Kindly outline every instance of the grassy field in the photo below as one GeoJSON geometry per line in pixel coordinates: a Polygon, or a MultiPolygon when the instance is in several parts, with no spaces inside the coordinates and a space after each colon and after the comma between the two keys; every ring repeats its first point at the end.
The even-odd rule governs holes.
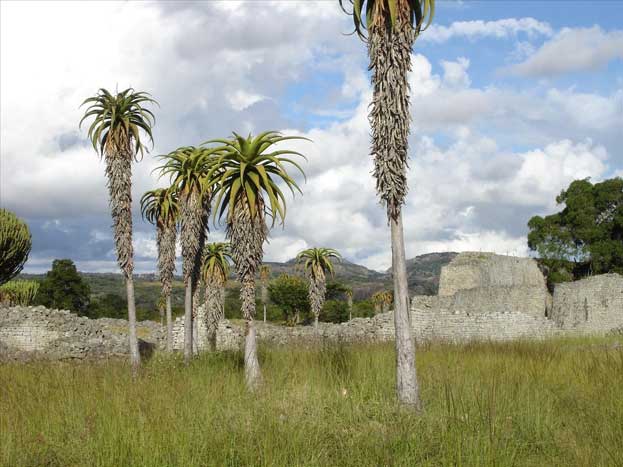
{"type": "Polygon", "coordinates": [[[606,466],[623,465],[623,350],[604,340],[567,340],[544,342],[519,342],[507,344],[435,345],[420,348],[418,364],[426,411],[420,418],[399,408],[394,401],[393,349],[391,345],[334,347],[314,350],[296,349],[260,349],[265,381],[258,395],[247,394],[244,388],[240,354],[203,355],[185,369],[179,359],[158,357],[149,362],[137,381],[132,381],[125,363],[0,364],[0,464],[4,466],[359,466],[606,466]]]}

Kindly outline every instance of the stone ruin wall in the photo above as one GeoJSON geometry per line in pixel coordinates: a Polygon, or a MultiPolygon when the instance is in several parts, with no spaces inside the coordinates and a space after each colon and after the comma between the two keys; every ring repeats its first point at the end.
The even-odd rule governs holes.
{"type": "MultiPolygon", "coordinates": [[[[551,297],[547,289],[545,280],[536,262],[532,259],[498,255],[487,253],[466,252],[456,256],[452,262],[442,268],[438,295],[428,307],[443,310],[463,311],[467,313],[482,313],[514,311],[523,313],[536,317],[543,317],[551,302],[551,297]]],[[[414,308],[422,301],[427,302],[427,298],[414,297],[414,308]]]]}
{"type": "MultiPolygon", "coordinates": [[[[457,342],[473,340],[506,340],[522,338],[540,338],[570,334],[601,334],[623,331],[623,277],[615,274],[597,276],[572,283],[560,284],[554,290],[553,307],[542,276],[533,260],[475,253],[457,255],[454,261],[443,269],[439,296],[415,296],[412,301],[411,320],[416,339],[421,342],[439,340],[457,342]]],[[[127,321],[104,318],[93,320],[61,310],[49,310],[43,307],[0,308],[0,359],[40,358],[63,359],[126,357],[128,352],[127,337],[127,321]]],[[[393,340],[393,317],[390,312],[370,318],[358,318],[342,324],[320,323],[318,330],[310,326],[289,327],[256,322],[258,340],[275,345],[304,344],[316,345],[320,342],[379,342],[393,340]]],[[[163,348],[165,331],[157,322],[138,322],[140,345],[144,354],[163,348]]],[[[217,350],[236,349],[242,346],[244,331],[239,323],[224,321],[218,327],[216,346],[217,350]]],[[[183,319],[177,318],[174,327],[174,348],[183,349],[183,319]]],[[[199,350],[206,347],[205,331],[197,329],[195,334],[199,350]]]]}
{"type": "Polygon", "coordinates": [[[559,284],[554,289],[554,303],[551,315],[552,320],[564,329],[585,333],[601,333],[616,330],[623,331],[623,276],[616,274],[607,274],[586,278],[576,282],[559,284]]]}
{"type": "MultiPolygon", "coordinates": [[[[95,320],[78,316],[66,310],[51,310],[41,306],[37,307],[0,307],[0,359],[19,359],[40,358],[54,360],[115,357],[126,357],[128,353],[128,324],[126,320],[105,318],[95,320]]],[[[153,352],[164,343],[164,333],[158,323],[146,321],[137,323],[140,350],[144,355],[153,352]]]]}

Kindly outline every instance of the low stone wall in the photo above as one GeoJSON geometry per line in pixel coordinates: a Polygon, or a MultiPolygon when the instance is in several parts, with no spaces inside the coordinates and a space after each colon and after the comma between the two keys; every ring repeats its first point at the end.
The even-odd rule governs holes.
{"type": "Polygon", "coordinates": [[[599,333],[616,331],[623,328],[623,276],[616,274],[607,274],[590,277],[576,282],[557,284],[554,291],[554,302],[551,317],[559,326],[565,329],[586,333],[599,333]]]}
{"type": "MultiPolygon", "coordinates": [[[[415,337],[420,342],[432,341],[507,340],[522,338],[541,338],[571,334],[604,334],[623,331],[623,277],[614,273],[556,286],[550,320],[545,317],[546,297],[539,295],[538,288],[530,285],[513,287],[500,286],[458,290],[452,295],[429,297],[414,297],[411,310],[411,321],[415,337]],[[536,308],[543,310],[541,315],[532,314],[536,308]]],[[[92,320],[63,310],[49,310],[43,307],[0,308],[0,359],[42,358],[51,359],[69,359],[123,357],[128,355],[127,332],[127,321],[111,319],[92,320]]],[[[380,342],[394,340],[393,314],[386,313],[365,319],[358,318],[342,324],[320,323],[317,329],[312,326],[289,327],[260,322],[255,323],[258,341],[275,345],[317,345],[323,342],[380,342]]],[[[219,324],[216,336],[216,350],[239,349],[244,341],[243,323],[224,321],[219,324]]],[[[144,354],[163,347],[165,332],[158,323],[148,321],[138,323],[138,334],[144,354]]],[[[174,322],[174,348],[182,351],[184,339],[183,317],[174,322]]],[[[200,326],[195,326],[196,351],[207,348],[206,334],[200,326]]],[[[197,317],[203,316],[201,308],[197,317]]]]}
{"type": "Polygon", "coordinates": [[[490,287],[460,290],[453,295],[437,296],[415,296],[412,300],[412,307],[416,309],[432,309],[440,311],[457,311],[470,314],[505,313],[511,310],[535,317],[544,317],[546,310],[551,299],[549,294],[545,288],[517,286],[519,287],[490,287]]]}
{"type": "MultiPolygon", "coordinates": [[[[295,326],[291,327],[258,321],[254,322],[258,341],[274,345],[317,345],[322,342],[382,342],[394,339],[393,317],[391,313],[385,313],[372,318],[356,318],[348,322],[337,324],[320,322],[317,329],[312,326],[295,326]]],[[[216,335],[216,350],[232,350],[242,348],[244,340],[244,323],[239,321],[235,322],[224,320],[219,324],[216,335]]],[[[174,349],[183,350],[184,334],[184,324],[182,319],[178,318],[175,322],[174,329],[174,349]]],[[[199,339],[197,349],[204,350],[207,346],[207,341],[199,339]]]]}
{"type": "MultiPolygon", "coordinates": [[[[126,320],[104,318],[95,320],[78,316],[66,310],[50,310],[43,307],[1,307],[0,312],[0,360],[39,358],[55,360],[93,358],[126,357],[129,352],[127,332],[128,324],[126,320]]],[[[145,356],[162,345],[164,336],[160,325],[154,322],[147,321],[138,323],[137,329],[141,351],[145,356]]]]}
{"type": "Polygon", "coordinates": [[[512,311],[501,311],[486,313],[471,313],[463,311],[453,311],[425,310],[413,309],[411,315],[413,331],[416,338],[419,342],[440,341],[455,342],[478,341],[502,341],[526,338],[539,339],[561,335],[564,331],[558,328],[555,323],[545,318],[538,318],[524,313],[512,311]]]}

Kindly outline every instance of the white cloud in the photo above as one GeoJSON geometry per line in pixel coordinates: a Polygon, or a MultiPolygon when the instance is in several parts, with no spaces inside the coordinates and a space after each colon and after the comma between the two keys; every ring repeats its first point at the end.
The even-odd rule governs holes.
{"type": "Polygon", "coordinates": [[[613,59],[623,59],[623,31],[619,30],[605,32],[598,25],[590,28],[564,28],[523,62],[509,67],[507,71],[524,76],[551,76],[570,72],[600,69],[613,59]]]}
{"type": "Polygon", "coordinates": [[[266,98],[266,97],[258,94],[254,94],[246,92],[242,90],[238,90],[228,96],[229,101],[233,109],[237,111],[241,111],[246,109],[252,105],[256,103],[260,102],[266,98]]]}
{"type": "Polygon", "coordinates": [[[441,61],[441,64],[444,71],[444,75],[443,80],[446,85],[453,88],[467,88],[470,86],[471,82],[467,72],[471,61],[464,57],[460,57],[455,61],[441,61]]]}
{"type": "Polygon", "coordinates": [[[440,26],[433,24],[430,29],[424,32],[420,40],[427,40],[439,43],[447,41],[454,38],[467,38],[471,39],[488,38],[495,38],[499,39],[504,38],[514,37],[521,33],[527,34],[529,37],[542,36],[552,36],[552,28],[548,23],[539,21],[533,18],[527,17],[525,18],[510,18],[491,21],[485,21],[479,20],[454,22],[449,26],[440,26]]]}
{"type": "MultiPolygon", "coordinates": [[[[272,3],[235,2],[50,4],[23,2],[3,3],[1,48],[2,154],[0,201],[22,216],[38,220],[46,247],[30,259],[28,268],[48,268],[53,254],[78,255],[77,243],[82,242],[77,265],[84,270],[116,270],[104,166],[76,127],[82,112],[77,105],[99,87],[131,86],[151,91],[160,103],[155,131],[156,154],[224,135],[233,130],[254,131],[272,128],[309,137],[314,142],[297,141],[288,146],[309,156],[303,165],[308,177],[303,196],[289,197],[286,228],[273,228],[264,258],[283,262],[309,246],[333,246],[349,259],[380,270],[389,267],[389,233],[383,209],[378,203],[371,171],[368,113],[371,94],[365,64],[365,47],[357,40],[339,35],[350,30],[350,22],[333,3],[311,4],[279,1],[272,3]],[[313,76],[322,79],[330,72],[325,97],[283,98],[292,86],[301,89],[313,76]],[[322,125],[307,120],[307,112],[287,119],[283,115],[299,105],[314,114],[335,117],[322,125]]],[[[530,216],[553,209],[554,196],[574,178],[606,176],[619,135],[623,90],[606,95],[568,88],[504,88],[500,83],[474,87],[469,65],[477,60],[465,51],[460,56],[443,54],[433,64],[422,55],[413,55],[412,92],[413,130],[405,229],[408,256],[438,250],[486,250],[525,253],[525,224],[530,216]]],[[[421,37],[440,42],[455,38],[539,38],[552,36],[550,25],[530,18],[455,23],[447,27],[434,27],[421,37]]],[[[133,168],[136,272],[156,271],[155,229],[139,220],[137,202],[144,190],[167,183],[150,173],[160,163],[149,155],[133,168]]],[[[211,232],[210,241],[223,239],[223,229],[211,232]]],[[[522,45],[521,54],[529,53],[530,46],[522,45]]]]}

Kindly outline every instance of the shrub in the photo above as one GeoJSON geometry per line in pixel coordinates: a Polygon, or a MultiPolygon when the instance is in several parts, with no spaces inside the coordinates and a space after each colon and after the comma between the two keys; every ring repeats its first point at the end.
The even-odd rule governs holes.
{"type": "Polygon", "coordinates": [[[5,283],[12,279],[22,270],[25,263],[31,250],[32,244],[31,235],[27,225],[8,210],[0,209],[0,285],[5,283]]]}
{"type": "Polygon", "coordinates": [[[14,281],[10,281],[0,286],[0,303],[10,306],[14,306],[18,305],[23,306],[29,306],[33,303],[40,285],[37,281],[16,280],[14,281]]]}

